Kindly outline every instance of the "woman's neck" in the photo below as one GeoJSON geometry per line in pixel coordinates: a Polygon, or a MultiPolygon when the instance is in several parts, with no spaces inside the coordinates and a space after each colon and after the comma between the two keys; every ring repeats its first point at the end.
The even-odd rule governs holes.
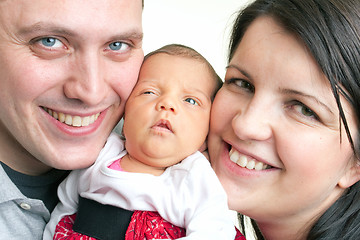
{"type": "Polygon", "coordinates": [[[311,228],[318,218],[313,216],[314,215],[299,216],[299,214],[293,214],[295,215],[282,218],[277,218],[275,215],[271,218],[264,221],[257,221],[258,226],[266,240],[305,240],[311,228]]]}

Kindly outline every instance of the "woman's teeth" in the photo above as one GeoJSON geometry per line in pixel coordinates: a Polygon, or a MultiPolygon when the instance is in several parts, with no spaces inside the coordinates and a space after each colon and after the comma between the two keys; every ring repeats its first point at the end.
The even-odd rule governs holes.
{"type": "Polygon", "coordinates": [[[101,114],[99,113],[89,116],[83,117],[78,116],[74,116],[67,114],[62,113],[51,110],[52,109],[43,108],[47,113],[59,121],[66,124],[70,126],[79,127],[83,126],[87,126],[95,122],[99,116],[101,114]]]}
{"type": "Polygon", "coordinates": [[[256,170],[263,170],[269,168],[269,165],[257,161],[253,159],[249,159],[244,155],[242,155],[237,151],[232,148],[229,153],[230,160],[240,166],[251,170],[255,169],[256,170]]]}

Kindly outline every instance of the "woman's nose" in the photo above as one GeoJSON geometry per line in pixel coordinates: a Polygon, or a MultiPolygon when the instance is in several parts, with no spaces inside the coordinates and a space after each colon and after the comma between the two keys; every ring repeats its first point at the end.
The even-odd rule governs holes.
{"type": "Polygon", "coordinates": [[[271,124],[273,117],[272,118],[271,106],[269,109],[269,105],[263,104],[260,101],[258,102],[253,101],[243,108],[235,115],[232,121],[232,126],[236,135],[241,139],[245,141],[252,141],[250,140],[261,141],[268,140],[272,135],[272,124],[271,124]]]}

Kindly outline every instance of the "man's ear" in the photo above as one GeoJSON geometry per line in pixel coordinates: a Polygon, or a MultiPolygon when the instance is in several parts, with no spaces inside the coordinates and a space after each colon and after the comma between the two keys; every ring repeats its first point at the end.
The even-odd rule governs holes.
{"type": "MultiPolygon", "coordinates": [[[[360,161],[359,159],[355,159],[356,162],[352,164],[352,165],[347,171],[341,179],[339,180],[338,185],[340,187],[344,189],[348,188],[360,180],[360,161]]],[[[352,159],[351,161],[353,161],[352,159]]]]}

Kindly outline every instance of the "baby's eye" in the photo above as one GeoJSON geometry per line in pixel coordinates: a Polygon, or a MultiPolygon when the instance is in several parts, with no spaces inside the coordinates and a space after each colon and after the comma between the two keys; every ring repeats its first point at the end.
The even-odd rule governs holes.
{"type": "Polygon", "coordinates": [[[154,94],[154,92],[150,91],[147,91],[143,92],[143,94],[154,94]]]}
{"type": "Polygon", "coordinates": [[[108,45],[110,50],[115,51],[119,51],[126,52],[129,48],[130,46],[127,44],[123,42],[115,41],[117,42],[113,42],[108,45]]]}
{"type": "Polygon", "coordinates": [[[199,105],[197,101],[192,98],[187,98],[184,100],[192,105],[199,105]]]}

